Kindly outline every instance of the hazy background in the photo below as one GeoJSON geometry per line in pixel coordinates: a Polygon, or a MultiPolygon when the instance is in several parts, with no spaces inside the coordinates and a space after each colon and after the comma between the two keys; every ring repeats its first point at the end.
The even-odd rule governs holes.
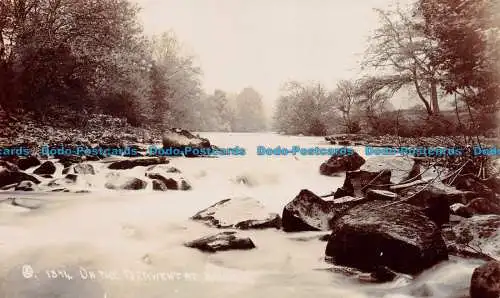
{"type": "MultiPolygon", "coordinates": [[[[157,34],[172,28],[189,52],[195,56],[203,71],[203,83],[206,91],[211,92],[216,88],[231,92],[238,92],[248,86],[252,86],[263,95],[263,100],[269,117],[271,113],[282,83],[291,79],[301,81],[313,80],[322,82],[329,87],[334,87],[339,80],[358,78],[361,71],[359,62],[366,48],[368,38],[378,23],[378,17],[373,8],[387,8],[394,0],[339,1],[325,0],[174,0],[136,0],[142,8],[140,16],[143,21],[145,32],[149,34],[157,34]]],[[[395,107],[409,107],[419,102],[401,91],[397,100],[392,101],[395,107]]],[[[408,0],[401,0],[402,4],[413,2],[408,0]]]]}

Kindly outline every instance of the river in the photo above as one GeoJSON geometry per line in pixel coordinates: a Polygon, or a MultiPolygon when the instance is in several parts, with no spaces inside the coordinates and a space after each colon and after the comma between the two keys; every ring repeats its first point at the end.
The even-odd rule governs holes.
{"type": "MultiPolygon", "coordinates": [[[[184,242],[194,239],[217,230],[189,220],[190,216],[216,202],[226,198],[249,196],[258,199],[271,211],[281,214],[283,206],[297,195],[300,190],[306,188],[320,195],[330,193],[343,183],[343,177],[326,177],[319,174],[319,165],[329,157],[322,156],[256,156],[257,145],[273,147],[298,145],[304,147],[329,146],[322,137],[292,137],[268,133],[256,134],[232,133],[199,133],[220,147],[245,147],[247,155],[216,158],[173,158],[170,164],[180,169],[193,188],[189,191],[154,192],[149,188],[139,191],[112,191],[104,188],[104,164],[96,164],[96,176],[86,176],[79,186],[92,191],[86,194],[22,192],[0,193],[0,199],[18,196],[41,206],[34,211],[5,204],[0,204],[0,239],[1,271],[0,294],[6,298],[102,298],[121,298],[208,297],[212,298],[249,297],[312,297],[345,298],[384,297],[388,298],[417,297],[456,298],[467,297],[470,278],[473,270],[480,262],[453,258],[425,272],[414,279],[400,278],[390,283],[380,284],[365,284],[356,279],[330,270],[332,266],[324,261],[325,243],[313,237],[324,233],[286,233],[274,230],[246,231],[241,233],[252,238],[258,248],[248,251],[235,251],[207,254],[183,246],[184,242]],[[238,182],[243,176],[248,184],[238,182]]],[[[126,170],[131,175],[143,176],[143,169],[126,170]]]]}

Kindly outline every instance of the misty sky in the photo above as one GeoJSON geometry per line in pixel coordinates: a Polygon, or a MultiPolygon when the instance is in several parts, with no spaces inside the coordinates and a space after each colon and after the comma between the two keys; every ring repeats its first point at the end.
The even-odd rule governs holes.
{"type": "Polygon", "coordinates": [[[172,29],[192,54],[196,55],[204,74],[204,87],[209,92],[216,88],[229,92],[238,92],[246,86],[252,86],[262,94],[266,105],[269,109],[277,97],[282,83],[290,79],[302,81],[313,80],[319,81],[331,87],[339,80],[356,78],[360,73],[359,62],[366,47],[369,34],[377,27],[378,21],[377,15],[372,8],[386,8],[393,0],[136,0],[142,8],[141,16],[146,34],[160,33],[172,29]]]}

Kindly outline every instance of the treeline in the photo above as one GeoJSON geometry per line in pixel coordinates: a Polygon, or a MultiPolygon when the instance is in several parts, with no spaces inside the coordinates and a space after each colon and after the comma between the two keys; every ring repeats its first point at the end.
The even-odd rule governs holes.
{"type": "Polygon", "coordinates": [[[274,117],[274,125],[277,130],[291,134],[297,133],[319,135],[338,132],[355,133],[361,131],[374,134],[397,134],[406,136],[463,134],[467,135],[490,133],[495,131],[497,120],[495,116],[500,106],[500,18],[498,3],[488,0],[419,0],[409,7],[398,6],[391,10],[377,10],[380,16],[380,25],[374,33],[369,43],[361,66],[368,72],[362,78],[339,82],[334,90],[327,90],[318,83],[290,83],[286,85],[278,102],[274,117]],[[421,108],[405,111],[391,111],[391,100],[399,98],[398,91],[412,91],[421,104],[421,108]],[[455,111],[442,111],[440,107],[444,101],[451,101],[455,111]]]}
{"type": "Polygon", "coordinates": [[[60,124],[77,126],[84,125],[92,113],[103,113],[124,118],[134,126],[181,127],[197,130],[260,130],[265,127],[261,96],[250,87],[230,99],[223,91],[217,91],[213,94],[205,94],[202,89],[201,80],[202,71],[195,65],[193,57],[184,54],[177,37],[170,31],[151,38],[144,34],[138,20],[139,7],[126,0],[1,0],[0,5],[0,107],[10,115],[29,114],[42,123],[60,124]]]}

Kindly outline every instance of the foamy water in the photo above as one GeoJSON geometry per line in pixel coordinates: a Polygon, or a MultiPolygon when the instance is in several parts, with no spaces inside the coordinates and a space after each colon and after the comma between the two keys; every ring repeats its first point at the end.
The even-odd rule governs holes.
{"type": "MultiPolygon", "coordinates": [[[[250,237],[258,248],[248,251],[232,251],[206,255],[194,249],[184,247],[183,243],[217,231],[202,224],[190,221],[190,216],[216,202],[226,198],[248,196],[260,200],[270,212],[281,213],[283,206],[297,195],[300,190],[306,188],[319,195],[328,194],[342,184],[343,177],[327,177],[319,175],[319,165],[328,158],[307,156],[265,157],[256,155],[256,146],[261,145],[272,147],[299,145],[303,147],[329,146],[321,137],[290,137],[271,134],[200,133],[220,147],[240,146],[246,149],[248,155],[217,158],[173,158],[171,165],[177,167],[194,188],[190,191],[153,192],[150,187],[139,191],[112,191],[104,188],[106,164],[95,164],[97,175],[83,177],[75,187],[92,190],[90,194],[58,193],[0,193],[0,198],[19,197],[42,204],[41,208],[29,211],[6,204],[0,204],[0,253],[2,257],[0,292],[3,297],[15,298],[40,297],[105,297],[109,298],[158,297],[351,297],[467,297],[470,277],[478,262],[453,259],[427,271],[414,280],[403,278],[383,285],[369,285],[330,270],[331,266],[323,261],[326,243],[315,239],[321,232],[287,234],[277,230],[245,231],[240,233],[250,237]],[[248,181],[247,185],[237,182],[243,177],[248,181]]],[[[145,169],[136,168],[119,172],[129,176],[143,177],[145,169]]]]}

